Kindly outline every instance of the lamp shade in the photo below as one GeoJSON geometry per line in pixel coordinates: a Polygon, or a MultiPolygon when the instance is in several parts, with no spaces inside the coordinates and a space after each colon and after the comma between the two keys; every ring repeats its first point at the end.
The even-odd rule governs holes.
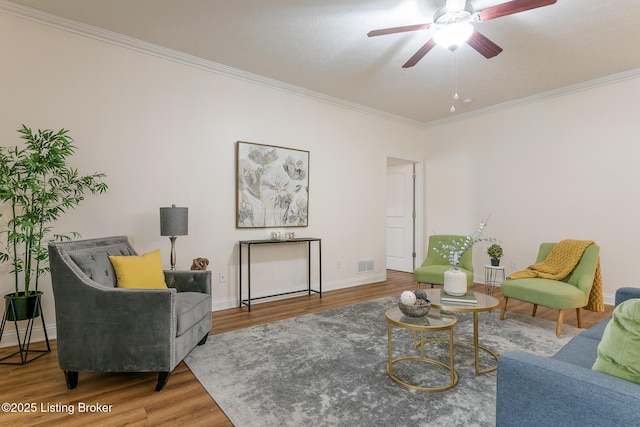
{"type": "Polygon", "coordinates": [[[177,207],[173,204],[172,207],[160,207],[160,230],[161,236],[183,236],[188,234],[188,207],[177,207]]]}

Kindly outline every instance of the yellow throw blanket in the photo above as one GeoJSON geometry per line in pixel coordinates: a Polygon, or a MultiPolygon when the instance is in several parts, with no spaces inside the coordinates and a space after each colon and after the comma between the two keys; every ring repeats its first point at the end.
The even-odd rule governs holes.
{"type": "MultiPolygon", "coordinates": [[[[584,240],[563,240],[553,247],[549,254],[543,261],[528,267],[524,270],[512,273],[507,279],[533,278],[537,277],[554,280],[561,280],[568,276],[575,267],[581,258],[584,250],[595,242],[584,240]]],[[[603,287],[600,266],[600,260],[598,259],[593,285],[591,289],[586,309],[599,312],[604,311],[604,304],[603,287]]]]}

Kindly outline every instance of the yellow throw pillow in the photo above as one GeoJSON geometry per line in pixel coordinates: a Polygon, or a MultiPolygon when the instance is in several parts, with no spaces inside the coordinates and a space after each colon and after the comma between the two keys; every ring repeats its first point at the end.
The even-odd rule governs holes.
{"type": "Polygon", "coordinates": [[[161,260],[160,249],[138,256],[108,256],[115,270],[118,288],[140,288],[153,289],[160,288],[167,289],[166,285],[161,260]]]}

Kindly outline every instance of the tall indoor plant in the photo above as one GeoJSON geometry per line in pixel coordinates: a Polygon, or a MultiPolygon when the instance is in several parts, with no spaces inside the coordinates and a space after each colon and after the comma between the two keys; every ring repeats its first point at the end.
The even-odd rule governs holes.
{"type": "MultiPolygon", "coordinates": [[[[80,175],[77,170],[68,164],[68,160],[76,151],[73,140],[65,129],[55,132],[51,130],[40,130],[34,132],[24,125],[18,130],[24,142],[21,146],[0,147],[0,208],[4,217],[0,219],[0,234],[4,246],[0,250],[0,262],[9,262],[14,280],[15,292],[4,296],[8,304],[10,300],[25,299],[42,293],[38,291],[39,278],[49,271],[47,245],[49,240],[63,240],[75,237],[78,233],[54,234],[52,224],[60,218],[62,214],[79,205],[84,199],[84,194],[88,191],[94,194],[104,193],[107,189],[103,173],[96,173],[89,175],[80,175]]],[[[27,318],[38,316],[37,308],[31,307],[27,318]]]]}

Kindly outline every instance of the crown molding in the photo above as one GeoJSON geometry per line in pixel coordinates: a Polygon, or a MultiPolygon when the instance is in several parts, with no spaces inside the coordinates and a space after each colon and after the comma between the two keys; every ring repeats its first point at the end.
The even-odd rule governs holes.
{"type": "Polygon", "coordinates": [[[498,104],[489,107],[436,120],[424,122],[393,114],[335,97],[241,70],[119,34],[58,16],[53,14],[5,0],[0,0],[0,10],[4,13],[114,45],[179,63],[217,74],[296,95],[414,127],[428,128],[460,121],[509,109],[544,100],[640,77],[640,69],[631,70],[577,84],[498,104]]]}
{"type": "Polygon", "coordinates": [[[75,21],[36,9],[4,0],[0,0],[0,10],[10,15],[25,19],[110,44],[169,60],[217,74],[319,101],[415,127],[423,127],[424,123],[401,116],[382,111],[335,97],[248,72],[150,43],[75,21]]]}
{"type": "Polygon", "coordinates": [[[467,113],[424,123],[423,126],[427,128],[455,122],[514,108],[528,104],[539,102],[548,99],[567,95],[632,79],[640,78],[640,68],[631,70],[603,77],[537,94],[527,97],[505,102],[467,113]]]}

